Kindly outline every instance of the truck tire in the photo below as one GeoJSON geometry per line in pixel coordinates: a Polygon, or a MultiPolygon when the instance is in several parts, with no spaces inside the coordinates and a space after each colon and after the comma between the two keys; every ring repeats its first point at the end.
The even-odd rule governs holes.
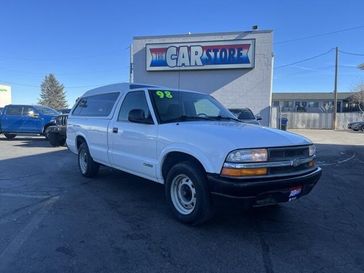
{"type": "Polygon", "coordinates": [[[165,191],[167,202],[175,216],[181,222],[194,225],[201,224],[206,221],[212,216],[212,212],[210,196],[207,185],[207,179],[204,171],[195,164],[186,161],[184,162],[178,163],[171,168],[168,173],[166,178],[165,191]]]}
{"type": "Polygon", "coordinates": [[[4,133],[4,134],[7,139],[7,140],[11,140],[15,138],[16,136],[16,134],[6,133],[4,133]]]}
{"type": "Polygon", "coordinates": [[[54,147],[56,147],[61,146],[60,139],[60,135],[58,133],[50,132],[48,134],[48,139],[50,144],[54,147]]]}
{"type": "Polygon", "coordinates": [[[47,140],[49,139],[50,129],[51,129],[50,126],[48,126],[44,129],[44,133],[43,134],[47,140]]]}
{"type": "Polygon", "coordinates": [[[60,137],[59,142],[59,146],[64,146],[66,143],[66,138],[64,137],[60,137]]]}
{"type": "Polygon", "coordinates": [[[80,146],[79,148],[78,155],[78,164],[80,171],[83,176],[91,178],[91,177],[95,177],[98,173],[99,169],[99,164],[95,162],[92,158],[87,145],[84,141],[80,146]]]}

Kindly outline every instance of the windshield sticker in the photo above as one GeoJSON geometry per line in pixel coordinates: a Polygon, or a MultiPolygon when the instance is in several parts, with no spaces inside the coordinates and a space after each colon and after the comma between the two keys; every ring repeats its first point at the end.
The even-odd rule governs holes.
{"type": "Polygon", "coordinates": [[[167,98],[168,99],[172,99],[173,97],[172,93],[169,91],[162,91],[158,90],[157,92],[156,90],[156,95],[161,99],[167,98]]]}

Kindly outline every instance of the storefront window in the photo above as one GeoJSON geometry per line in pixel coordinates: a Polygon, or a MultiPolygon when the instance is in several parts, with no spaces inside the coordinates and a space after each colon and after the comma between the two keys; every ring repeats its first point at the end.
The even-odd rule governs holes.
{"type": "Polygon", "coordinates": [[[310,101],[306,104],[308,104],[308,108],[318,108],[319,107],[319,103],[320,102],[310,101]]]}

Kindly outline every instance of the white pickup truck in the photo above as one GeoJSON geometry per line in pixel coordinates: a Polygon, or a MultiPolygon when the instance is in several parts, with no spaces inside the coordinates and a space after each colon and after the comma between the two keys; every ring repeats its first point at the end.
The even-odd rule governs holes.
{"type": "Polygon", "coordinates": [[[209,95],[192,91],[174,90],[159,87],[131,84],[113,84],[88,91],[78,101],[69,115],[67,127],[67,144],[70,150],[78,155],[79,168],[83,176],[92,177],[97,174],[100,165],[109,166],[165,185],[166,199],[177,218],[184,223],[196,224],[207,220],[212,214],[211,196],[217,195],[244,200],[252,205],[264,206],[293,200],[309,193],[321,176],[321,169],[315,164],[315,146],[307,139],[296,134],[260,126],[242,123],[216,100],[209,95]]]}

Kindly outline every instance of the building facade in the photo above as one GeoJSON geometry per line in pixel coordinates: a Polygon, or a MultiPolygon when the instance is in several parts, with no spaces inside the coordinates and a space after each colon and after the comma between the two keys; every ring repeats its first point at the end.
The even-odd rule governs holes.
{"type": "Polygon", "coordinates": [[[272,66],[273,62],[272,45],[272,31],[254,31],[219,33],[154,36],[134,37],[131,52],[131,82],[159,85],[171,88],[194,90],[211,94],[228,108],[250,107],[255,114],[259,114],[263,117],[262,125],[269,125],[270,117],[272,86],[272,66]]]}
{"type": "Polygon", "coordinates": [[[0,106],[1,108],[4,107],[4,106],[12,103],[11,88],[10,86],[6,85],[0,85],[0,106]]]}
{"type": "MultiPolygon", "coordinates": [[[[333,112],[334,104],[334,94],[326,92],[298,92],[282,93],[274,92],[272,95],[272,106],[279,108],[281,112],[296,112],[319,113],[329,113],[333,112]]],[[[359,111],[358,106],[355,102],[352,102],[351,98],[353,94],[352,92],[337,92],[337,112],[352,112],[359,111]]]]}

